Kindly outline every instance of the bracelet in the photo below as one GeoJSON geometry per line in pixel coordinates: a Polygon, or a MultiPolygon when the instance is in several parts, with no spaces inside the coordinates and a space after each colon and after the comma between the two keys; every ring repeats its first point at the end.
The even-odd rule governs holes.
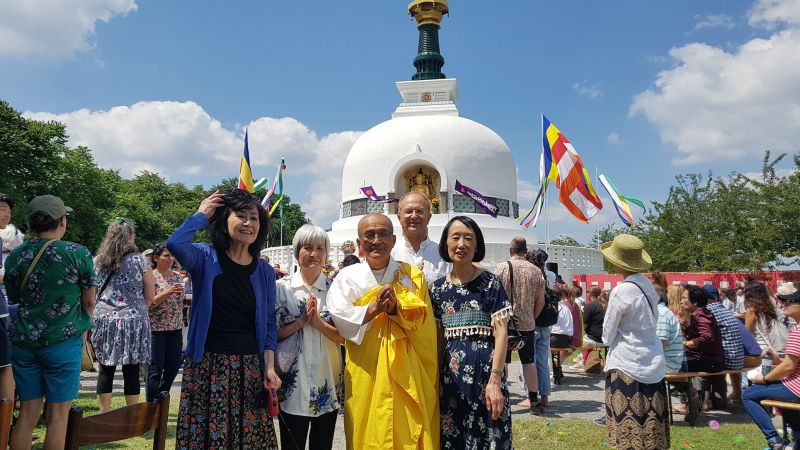
{"type": "Polygon", "coordinates": [[[491,369],[491,374],[494,375],[495,375],[501,380],[503,379],[504,371],[505,370],[497,369],[491,369]]]}

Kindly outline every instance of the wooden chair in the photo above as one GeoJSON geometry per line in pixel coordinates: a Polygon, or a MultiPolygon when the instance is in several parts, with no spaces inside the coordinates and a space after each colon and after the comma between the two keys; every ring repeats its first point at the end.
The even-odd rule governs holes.
{"type": "Polygon", "coordinates": [[[162,392],[157,403],[140,403],[84,418],[82,408],[74,405],[70,410],[68,419],[65,450],[77,450],[81,446],[98,444],[122,440],[139,436],[150,430],[154,430],[153,450],[165,450],[170,397],[168,392],[162,392]]]}
{"type": "Polygon", "coordinates": [[[12,399],[2,398],[0,401],[0,449],[4,450],[8,448],[14,403],[12,399]]]}

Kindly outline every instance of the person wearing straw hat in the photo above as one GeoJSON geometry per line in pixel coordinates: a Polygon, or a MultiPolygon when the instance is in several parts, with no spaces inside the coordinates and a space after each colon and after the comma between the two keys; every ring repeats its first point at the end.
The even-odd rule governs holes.
{"type": "Polygon", "coordinates": [[[666,388],[662,385],[665,372],[665,363],[662,345],[656,333],[658,313],[657,306],[659,297],[649,280],[642,274],[652,266],[652,261],[641,240],[633,235],[622,234],[615,237],[613,241],[602,245],[600,249],[604,257],[624,279],[611,291],[603,325],[603,341],[609,348],[605,367],[606,377],[605,397],[606,401],[606,423],[609,447],[624,449],[667,449],[670,445],[666,388]]]}

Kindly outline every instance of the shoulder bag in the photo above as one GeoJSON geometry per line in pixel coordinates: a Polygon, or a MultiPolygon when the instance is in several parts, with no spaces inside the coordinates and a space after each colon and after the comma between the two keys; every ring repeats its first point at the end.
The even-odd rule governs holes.
{"type": "Polygon", "coordinates": [[[511,305],[511,313],[509,317],[507,328],[508,339],[507,350],[508,354],[515,351],[518,351],[524,347],[525,343],[524,338],[517,329],[516,318],[513,313],[513,300],[514,288],[513,267],[510,261],[507,261],[509,269],[509,278],[511,287],[510,292],[507,296],[511,305]]]}

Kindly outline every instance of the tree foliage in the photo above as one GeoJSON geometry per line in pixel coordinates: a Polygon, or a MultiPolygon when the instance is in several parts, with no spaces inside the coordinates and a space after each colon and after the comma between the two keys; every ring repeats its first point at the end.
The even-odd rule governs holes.
{"type": "MultiPolygon", "coordinates": [[[[105,234],[108,223],[116,217],[126,217],[134,220],[137,225],[137,247],[144,249],[164,240],[189,216],[196,211],[201,201],[216,188],[229,189],[235,187],[236,178],[223,179],[208,191],[201,186],[188,187],[181,183],[168,183],[160,174],[144,171],[131,179],[123,179],[117,171],[99,168],[87,147],[71,148],[67,146],[67,131],[62,124],[55,122],[43,122],[25,118],[6,102],[0,101],[0,191],[15,199],[12,222],[24,231],[27,227],[27,204],[35,195],[55,194],[75,210],[69,217],[65,239],[81,243],[95,251],[105,234]]],[[[299,206],[291,203],[287,197],[284,201],[283,242],[290,242],[296,229],[308,221],[299,206]]],[[[269,236],[269,245],[277,245],[280,240],[280,221],[276,210],[269,236]]],[[[207,232],[201,231],[197,237],[201,240],[208,240],[207,232]]],[[[261,198],[267,191],[256,192],[261,198]]]]}
{"type": "Polygon", "coordinates": [[[549,243],[551,245],[558,245],[571,246],[581,247],[585,246],[572,237],[564,234],[562,234],[552,239],[549,243]]]}
{"type": "Polygon", "coordinates": [[[790,174],[783,176],[777,175],[775,167],[786,155],[771,159],[770,151],[765,153],[760,180],[741,173],[733,173],[726,177],[714,177],[711,173],[678,175],[664,202],[652,202],[652,208],[634,233],[642,238],[654,261],[654,268],[664,271],[721,271],[760,270],[776,264],[780,257],[798,258],[799,254],[800,232],[796,224],[800,208],[800,155],[793,156],[794,167],[790,174]]]}

